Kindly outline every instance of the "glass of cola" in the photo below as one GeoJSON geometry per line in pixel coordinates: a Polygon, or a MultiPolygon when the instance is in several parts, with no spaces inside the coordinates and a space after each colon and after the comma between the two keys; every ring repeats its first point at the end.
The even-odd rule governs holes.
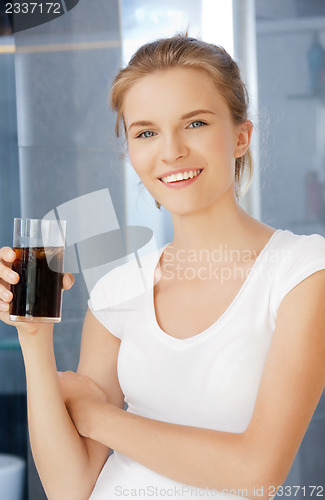
{"type": "Polygon", "coordinates": [[[62,298],[62,286],[66,222],[61,220],[31,219],[24,219],[14,218],[13,249],[16,254],[16,258],[12,265],[12,269],[19,274],[19,282],[11,287],[13,299],[10,305],[10,321],[19,321],[50,322],[56,323],[61,321],[62,298]]]}

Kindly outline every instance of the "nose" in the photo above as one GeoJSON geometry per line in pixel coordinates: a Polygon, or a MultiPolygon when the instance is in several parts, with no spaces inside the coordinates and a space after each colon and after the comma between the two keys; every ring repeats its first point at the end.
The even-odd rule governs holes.
{"type": "Polygon", "coordinates": [[[176,160],[181,158],[185,158],[189,153],[189,149],[183,138],[177,133],[173,133],[165,136],[162,142],[161,153],[161,158],[163,162],[168,163],[174,162],[176,160]]]}

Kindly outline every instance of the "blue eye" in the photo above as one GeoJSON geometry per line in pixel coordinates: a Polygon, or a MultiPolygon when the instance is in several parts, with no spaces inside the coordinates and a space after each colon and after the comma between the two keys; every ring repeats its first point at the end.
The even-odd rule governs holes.
{"type": "Polygon", "coordinates": [[[198,128],[204,125],[206,125],[206,123],[200,120],[197,120],[193,122],[189,125],[189,128],[198,128]]]}
{"type": "Polygon", "coordinates": [[[136,137],[139,138],[149,138],[154,136],[154,132],[150,131],[145,131],[141,133],[136,137]]]}

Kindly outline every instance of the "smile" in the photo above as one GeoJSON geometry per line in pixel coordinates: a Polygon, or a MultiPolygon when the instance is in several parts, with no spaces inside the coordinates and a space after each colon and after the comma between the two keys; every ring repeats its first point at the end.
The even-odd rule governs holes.
{"type": "Polygon", "coordinates": [[[202,171],[204,169],[200,169],[198,170],[191,170],[183,172],[180,172],[176,174],[172,174],[168,176],[164,177],[163,176],[160,180],[166,184],[182,181],[186,180],[191,179],[198,176],[202,171]]]}

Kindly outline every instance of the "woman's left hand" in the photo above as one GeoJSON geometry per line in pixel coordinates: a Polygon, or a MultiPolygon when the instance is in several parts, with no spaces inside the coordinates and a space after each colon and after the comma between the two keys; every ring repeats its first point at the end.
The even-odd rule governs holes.
{"type": "Polygon", "coordinates": [[[84,437],[89,437],[91,422],[91,418],[93,410],[99,405],[107,403],[107,397],[104,391],[89,377],[70,371],[58,372],[58,378],[64,402],[72,420],[79,434],[84,437]]]}

